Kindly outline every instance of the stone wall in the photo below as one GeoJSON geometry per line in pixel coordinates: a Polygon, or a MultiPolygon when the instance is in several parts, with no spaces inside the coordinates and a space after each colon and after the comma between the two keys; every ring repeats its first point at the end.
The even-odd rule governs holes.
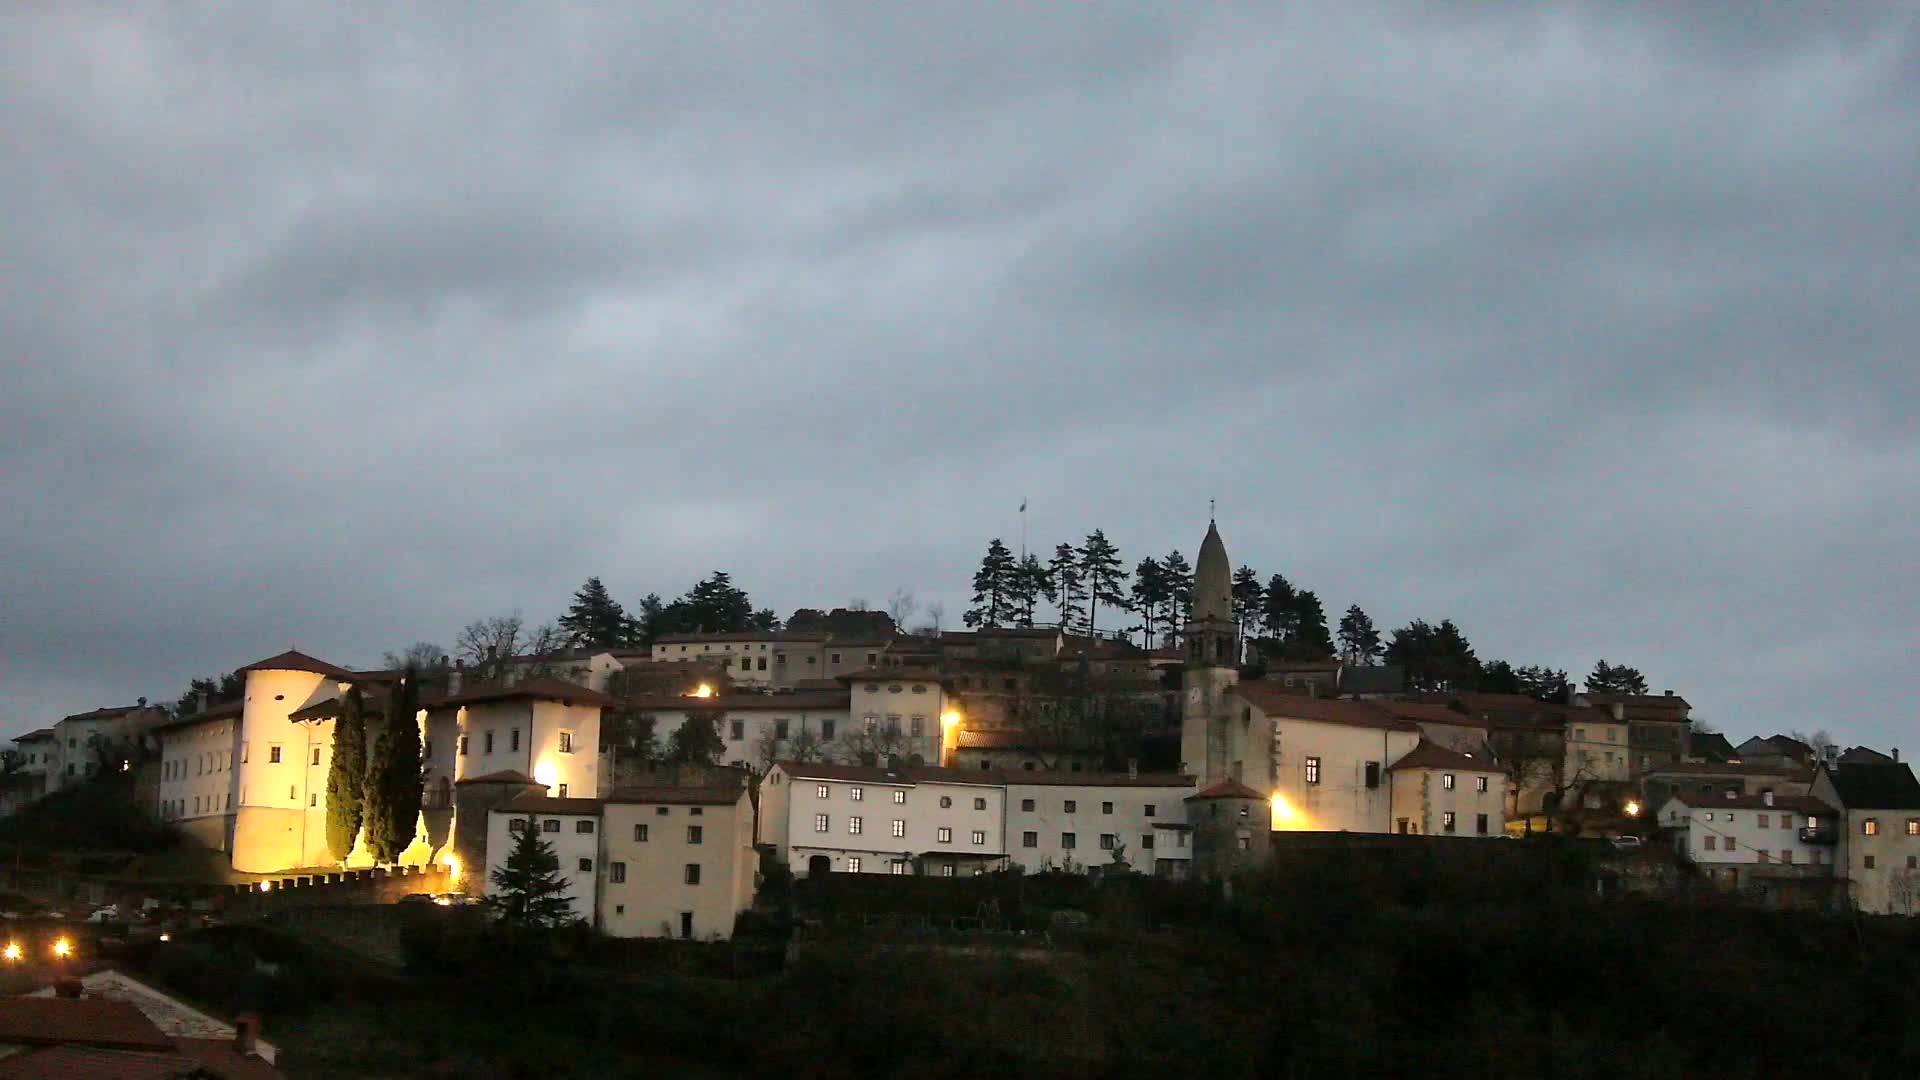
{"type": "Polygon", "coordinates": [[[263,917],[292,908],[358,906],[391,904],[408,895],[451,892],[450,873],[445,866],[420,867],[400,866],[267,878],[259,882],[232,886],[226,898],[225,911],[231,916],[241,918],[263,917]]]}

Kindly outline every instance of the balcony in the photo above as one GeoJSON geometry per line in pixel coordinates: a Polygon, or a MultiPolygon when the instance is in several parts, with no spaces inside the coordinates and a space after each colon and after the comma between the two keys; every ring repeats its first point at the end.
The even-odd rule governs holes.
{"type": "Polygon", "coordinates": [[[1805,844],[1834,846],[1837,842],[1837,829],[1829,827],[1801,827],[1798,831],[1798,839],[1805,844]]]}

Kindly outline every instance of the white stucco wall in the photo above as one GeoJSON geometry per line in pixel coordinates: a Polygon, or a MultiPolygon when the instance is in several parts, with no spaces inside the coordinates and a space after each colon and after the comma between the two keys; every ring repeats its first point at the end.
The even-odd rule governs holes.
{"type": "Polygon", "coordinates": [[[1431,768],[1393,769],[1391,831],[1400,833],[1403,820],[1408,834],[1498,838],[1504,836],[1505,810],[1508,804],[1510,781],[1502,771],[1431,768]],[[1454,814],[1454,829],[1446,828],[1446,814],[1454,814]]]}
{"type": "Polygon", "coordinates": [[[731,937],[737,915],[752,904],[758,860],[752,845],[753,810],[743,791],[739,801],[730,805],[690,805],[665,802],[608,802],[604,808],[605,831],[600,917],[603,930],[613,936],[684,936],[700,939],[731,937]],[[698,883],[688,884],[685,869],[691,864],[700,867],[698,883]],[[612,880],[615,863],[624,866],[624,883],[612,880]],[[689,841],[689,826],[701,828],[700,843],[689,841]],[[682,915],[690,916],[690,926],[683,926],[682,915]],[[644,825],[645,840],[635,831],[644,825]]]}
{"type": "MultiPolygon", "coordinates": [[[[1416,747],[1420,733],[1352,726],[1291,718],[1265,721],[1273,746],[1276,765],[1271,781],[1263,781],[1250,765],[1243,783],[1257,791],[1278,791],[1292,810],[1290,815],[1276,811],[1273,828],[1284,831],[1345,831],[1383,833],[1392,831],[1393,797],[1387,766],[1416,747]],[[1367,763],[1378,764],[1379,786],[1366,787],[1367,763]],[[1317,771],[1317,783],[1310,782],[1310,771],[1317,771]],[[1317,770],[1310,770],[1309,761],[1317,761],[1317,770]]],[[[1257,708],[1253,723],[1256,732],[1264,717],[1257,708]]]]}
{"type": "Polygon", "coordinates": [[[807,777],[803,768],[791,777],[776,768],[768,784],[789,788],[768,800],[763,784],[763,819],[770,810],[784,809],[784,824],[764,826],[762,839],[775,844],[796,875],[806,875],[811,856],[827,855],[834,872],[849,872],[848,859],[859,859],[858,873],[891,873],[891,863],[926,853],[937,866],[943,853],[965,856],[964,865],[1005,855],[1005,788],[992,784],[869,780],[851,781],[807,777]],[[817,827],[815,815],[826,815],[826,830],[817,827]],[[860,818],[860,833],[851,832],[851,818],[860,818]],[[895,821],[901,822],[901,835],[893,835],[895,821]]]}
{"type": "Polygon", "coordinates": [[[236,766],[238,758],[237,720],[213,720],[170,730],[161,735],[161,780],[158,786],[158,814],[163,820],[178,821],[231,814],[238,783],[236,766]]]}
{"type": "Polygon", "coordinates": [[[489,814],[487,851],[488,871],[480,887],[485,895],[493,892],[492,872],[505,865],[517,839],[512,833],[510,822],[532,820],[558,858],[560,875],[569,883],[568,897],[572,912],[578,918],[593,924],[597,918],[596,883],[601,861],[601,817],[596,814],[530,812],[496,809],[489,814]],[[591,826],[592,832],[582,833],[578,830],[583,822],[591,826]],[[548,831],[548,822],[556,823],[557,831],[548,831]],[[587,860],[590,865],[582,870],[580,860],[587,860]]]}
{"type": "Polygon", "coordinates": [[[1125,860],[1135,871],[1152,873],[1158,859],[1190,859],[1191,849],[1175,845],[1173,832],[1155,825],[1185,824],[1185,798],[1198,790],[1193,784],[1171,783],[1161,787],[1014,783],[1007,785],[1006,846],[1010,861],[1028,872],[1065,868],[1069,857],[1079,870],[1111,864],[1111,852],[1102,848],[1102,836],[1111,836],[1125,847],[1125,860]],[[1065,848],[1063,836],[1070,833],[1075,837],[1073,850],[1065,848]]]}

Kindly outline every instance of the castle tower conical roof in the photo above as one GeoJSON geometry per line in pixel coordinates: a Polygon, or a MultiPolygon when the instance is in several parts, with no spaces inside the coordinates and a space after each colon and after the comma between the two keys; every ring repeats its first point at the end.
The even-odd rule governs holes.
{"type": "Polygon", "coordinates": [[[1208,530],[1199,551],[1195,572],[1191,619],[1195,622],[1213,620],[1232,622],[1231,581],[1231,566],[1222,540],[1214,523],[1210,521],[1208,530]]]}

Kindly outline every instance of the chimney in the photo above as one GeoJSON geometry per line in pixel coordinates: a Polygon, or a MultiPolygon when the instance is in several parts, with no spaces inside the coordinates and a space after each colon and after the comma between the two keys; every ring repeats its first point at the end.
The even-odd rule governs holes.
{"type": "Polygon", "coordinates": [[[210,693],[203,691],[199,693],[197,700],[199,713],[203,713],[207,712],[210,706],[210,693]]]}
{"type": "Polygon", "coordinates": [[[256,1045],[260,1024],[260,1017],[254,1012],[240,1014],[235,1020],[234,1051],[239,1054],[250,1056],[256,1054],[256,1045]]]}
{"type": "Polygon", "coordinates": [[[143,696],[138,698],[137,699],[137,707],[143,709],[146,707],[148,699],[143,696]]]}
{"type": "Polygon", "coordinates": [[[1670,698],[1674,696],[1674,691],[1671,689],[1666,689],[1664,692],[1664,696],[1670,698]]]}
{"type": "Polygon", "coordinates": [[[1891,758],[1895,763],[1899,763],[1900,759],[1900,750],[1898,747],[1891,748],[1891,758]]]}
{"type": "Polygon", "coordinates": [[[83,998],[84,990],[82,982],[77,978],[70,977],[59,980],[55,986],[55,991],[58,998],[70,1000],[77,1000],[83,998]]]}
{"type": "Polygon", "coordinates": [[[1615,702],[1611,706],[1611,711],[1613,718],[1616,722],[1624,721],[1624,703],[1615,702]]]}
{"type": "Polygon", "coordinates": [[[461,693],[464,671],[459,665],[447,674],[447,696],[454,696],[461,693]]]}
{"type": "Polygon", "coordinates": [[[1764,804],[1769,807],[1774,806],[1774,794],[1772,790],[1768,790],[1763,793],[1764,804]]]}
{"type": "Polygon", "coordinates": [[[1724,793],[1726,798],[1731,801],[1739,797],[1739,793],[1731,789],[1729,789],[1724,793]]]}

